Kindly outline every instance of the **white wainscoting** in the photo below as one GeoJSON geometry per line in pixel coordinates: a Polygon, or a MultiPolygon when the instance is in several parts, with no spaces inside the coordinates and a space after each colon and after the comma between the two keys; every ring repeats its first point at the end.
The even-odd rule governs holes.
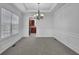
{"type": "Polygon", "coordinates": [[[74,51],[79,54],[79,34],[67,32],[56,30],[51,30],[53,31],[52,34],[53,32],[53,37],[54,37],[59,41],[64,44],[68,47],[74,51]]]}

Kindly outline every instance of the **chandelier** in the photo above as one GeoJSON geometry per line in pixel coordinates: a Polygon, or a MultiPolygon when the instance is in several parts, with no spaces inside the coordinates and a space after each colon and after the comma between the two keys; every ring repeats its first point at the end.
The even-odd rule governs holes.
{"type": "Polygon", "coordinates": [[[39,20],[44,18],[44,14],[41,13],[39,8],[40,4],[41,3],[37,3],[38,5],[38,9],[37,14],[34,15],[34,18],[39,20]]]}

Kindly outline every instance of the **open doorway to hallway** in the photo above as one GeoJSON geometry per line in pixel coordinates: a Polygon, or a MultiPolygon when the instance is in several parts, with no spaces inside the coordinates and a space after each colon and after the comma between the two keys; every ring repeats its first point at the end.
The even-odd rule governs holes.
{"type": "Polygon", "coordinates": [[[34,21],[33,17],[29,17],[29,36],[32,35],[36,35],[36,30],[35,19],[34,21]]]}

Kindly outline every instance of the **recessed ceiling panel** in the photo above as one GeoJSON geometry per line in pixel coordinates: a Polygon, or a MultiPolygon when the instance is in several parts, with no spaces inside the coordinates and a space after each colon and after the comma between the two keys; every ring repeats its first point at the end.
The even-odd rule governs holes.
{"type": "MultiPolygon", "coordinates": [[[[39,9],[42,10],[47,10],[51,8],[53,4],[51,3],[40,3],[39,5],[39,9]]],[[[38,8],[38,4],[34,3],[26,3],[25,6],[26,6],[28,10],[37,10],[38,8]]]]}
{"type": "Polygon", "coordinates": [[[25,10],[24,12],[37,12],[38,9],[39,8],[41,12],[49,12],[58,4],[54,3],[40,3],[39,6],[40,7],[38,7],[38,3],[17,3],[15,4],[18,8],[22,10],[22,11],[25,10]],[[18,5],[19,6],[17,6],[17,5],[18,5]]]}

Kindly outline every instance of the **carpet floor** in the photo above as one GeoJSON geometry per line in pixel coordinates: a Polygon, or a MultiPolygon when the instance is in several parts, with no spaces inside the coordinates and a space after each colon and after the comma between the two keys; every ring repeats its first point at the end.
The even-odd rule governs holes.
{"type": "Polygon", "coordinates": [[[46,37],[48,38],[44,37],[46,38],[42,37],[37,38],[35,37],[31,37],[27,38],[24,38],[17,42],[16,45],[17,46],[11,47],[8,49],[3,53],[1,54],[4,55],[76,55],[76,53],[71,50],[67,47],[56,40],[52,37],[46,37]]]}

